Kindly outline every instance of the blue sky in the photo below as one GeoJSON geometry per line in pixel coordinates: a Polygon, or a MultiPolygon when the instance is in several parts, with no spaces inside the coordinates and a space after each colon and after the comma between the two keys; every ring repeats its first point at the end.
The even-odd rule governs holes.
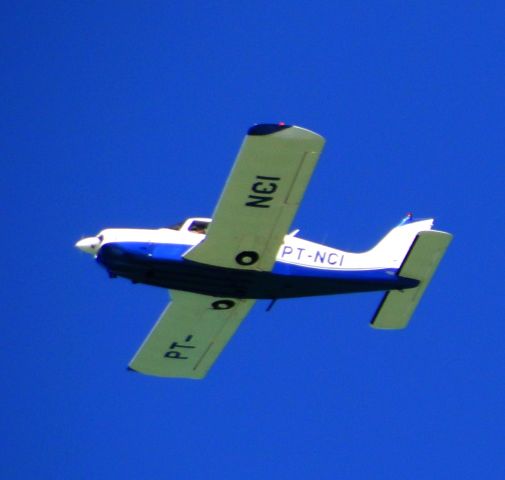
{"type": "Polygon", "coordinates": [[[0,477],[12,479],[37,478],[281,478],[362,479],[505,478],[504,434],[505,314],[503,291],[504,68],[504,5],[500,2],[191,2],[12,2],[4,7],[0,28],[3,72],[0,81],[2,174],[0,178],[3,223],[0,352],[2,387],[0,477]],[[165,291],[110,278],[89,258],[72,247],[76,240],[106,227],[159,227],[190,216],[210,216],[247,128],[255,123],[281,121],[306,127],[327,137],[326,147],[294,223],[304,238],[351,250],[366,250],[408,212],[436,218],[436,226],[456,236],[407,331],[378,333],[367,326],[381,294],[352,295],[280,301],[266,314],[266,301],[257,304],[207,378],[201,382],[158,379],[126,372],[126,365],[168,300],[165,291]]]}

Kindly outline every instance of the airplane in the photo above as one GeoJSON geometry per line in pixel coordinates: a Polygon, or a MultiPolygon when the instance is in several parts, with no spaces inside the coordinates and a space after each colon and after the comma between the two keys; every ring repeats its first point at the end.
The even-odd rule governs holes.
{"type": "Polygon", "coordinates": [[[223,191],[211,218],[191,218],[170,227],[155,229],[137,229],[115,228],[105,229],[95,236],[81,239],[74,245],[82,251],[91,254],[112,278],[123,277],[139,283],[170,289],[170,302],[130,362],[127,369],[153,376],[200,379],[204,377],[257,300],[266,299],[271,301],[269,308],[279,299],[310,296],[375,291],[385,292],[371,323],[375,329],[401,329],[406,327],[412,315],[452,239],[452,234],[432,229],[433,219],[415,220],[410,213],[372,249],[362,253],[347,252],[300,238],[297,230],[288,233],[325,142],[323,136],[302,127],[269,123],[255,125],[248,130],[223,191]]]}

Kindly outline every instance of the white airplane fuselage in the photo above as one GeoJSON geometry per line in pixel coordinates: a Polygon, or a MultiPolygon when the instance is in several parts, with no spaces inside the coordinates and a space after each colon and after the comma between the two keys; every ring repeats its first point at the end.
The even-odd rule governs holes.
{"type": "Polygon", "coordinates": [[[96,236],[83,239],[76,244],[78,248],[96,256],[97,262],[105,268],[111,277],[124,277],[134,282],[220,297],[266,299],[272,299],[382,290],[399,290],[418,286],[418,280],[398,276],[398,270],[417,231],[431,229],[432,220],[425,220],[403,224],[395,228],[372,250],[362,253],[347,252],[305,240],[292,234],[286,235],[277,255],[272,271],[266,272],[252,269],[224,268],[190,261],[184,258],[185,253],[206,239],[205,234],[193,232],[190,226],[197,221],[210,223],[210,219],[189,219],[175,230],[171,228],[149,229],[105,229],[96,236]]]}

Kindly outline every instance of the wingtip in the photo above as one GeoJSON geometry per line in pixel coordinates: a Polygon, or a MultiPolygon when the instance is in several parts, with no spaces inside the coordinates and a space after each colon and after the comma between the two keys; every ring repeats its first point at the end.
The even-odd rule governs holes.
{"type": "Polygon", "coordinates": [[[292,127],[291,125],[287,125],[281,122],[277,124],[270,123],[260,124],[255,125],[249,128],[248,135],[257,136],[269,135],[292,127]]]}

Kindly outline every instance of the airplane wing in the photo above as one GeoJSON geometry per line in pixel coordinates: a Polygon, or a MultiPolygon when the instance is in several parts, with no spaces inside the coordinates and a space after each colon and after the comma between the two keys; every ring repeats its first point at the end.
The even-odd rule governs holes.
{"type": "Polygon", "coordinates": [[[163,377],[178,377],[199,379],[204,377],[253,305],[256,300],[221,299],[193,293],[171,290],[172,299],[147,337],[129,364],[129,369],[145,374],[163,377]]]}
{"type": "Polygon", "coordinates": [[[245,138],[216,208],[205,240],[185,254],[185,258],[192,261],[229,268],[270,271],[275,261],[276,255],[289,228],[303,196],[324,144],[324,138],[317,134],[301,127],[272,124],[260,124],[250,128],[245,138]]]}

